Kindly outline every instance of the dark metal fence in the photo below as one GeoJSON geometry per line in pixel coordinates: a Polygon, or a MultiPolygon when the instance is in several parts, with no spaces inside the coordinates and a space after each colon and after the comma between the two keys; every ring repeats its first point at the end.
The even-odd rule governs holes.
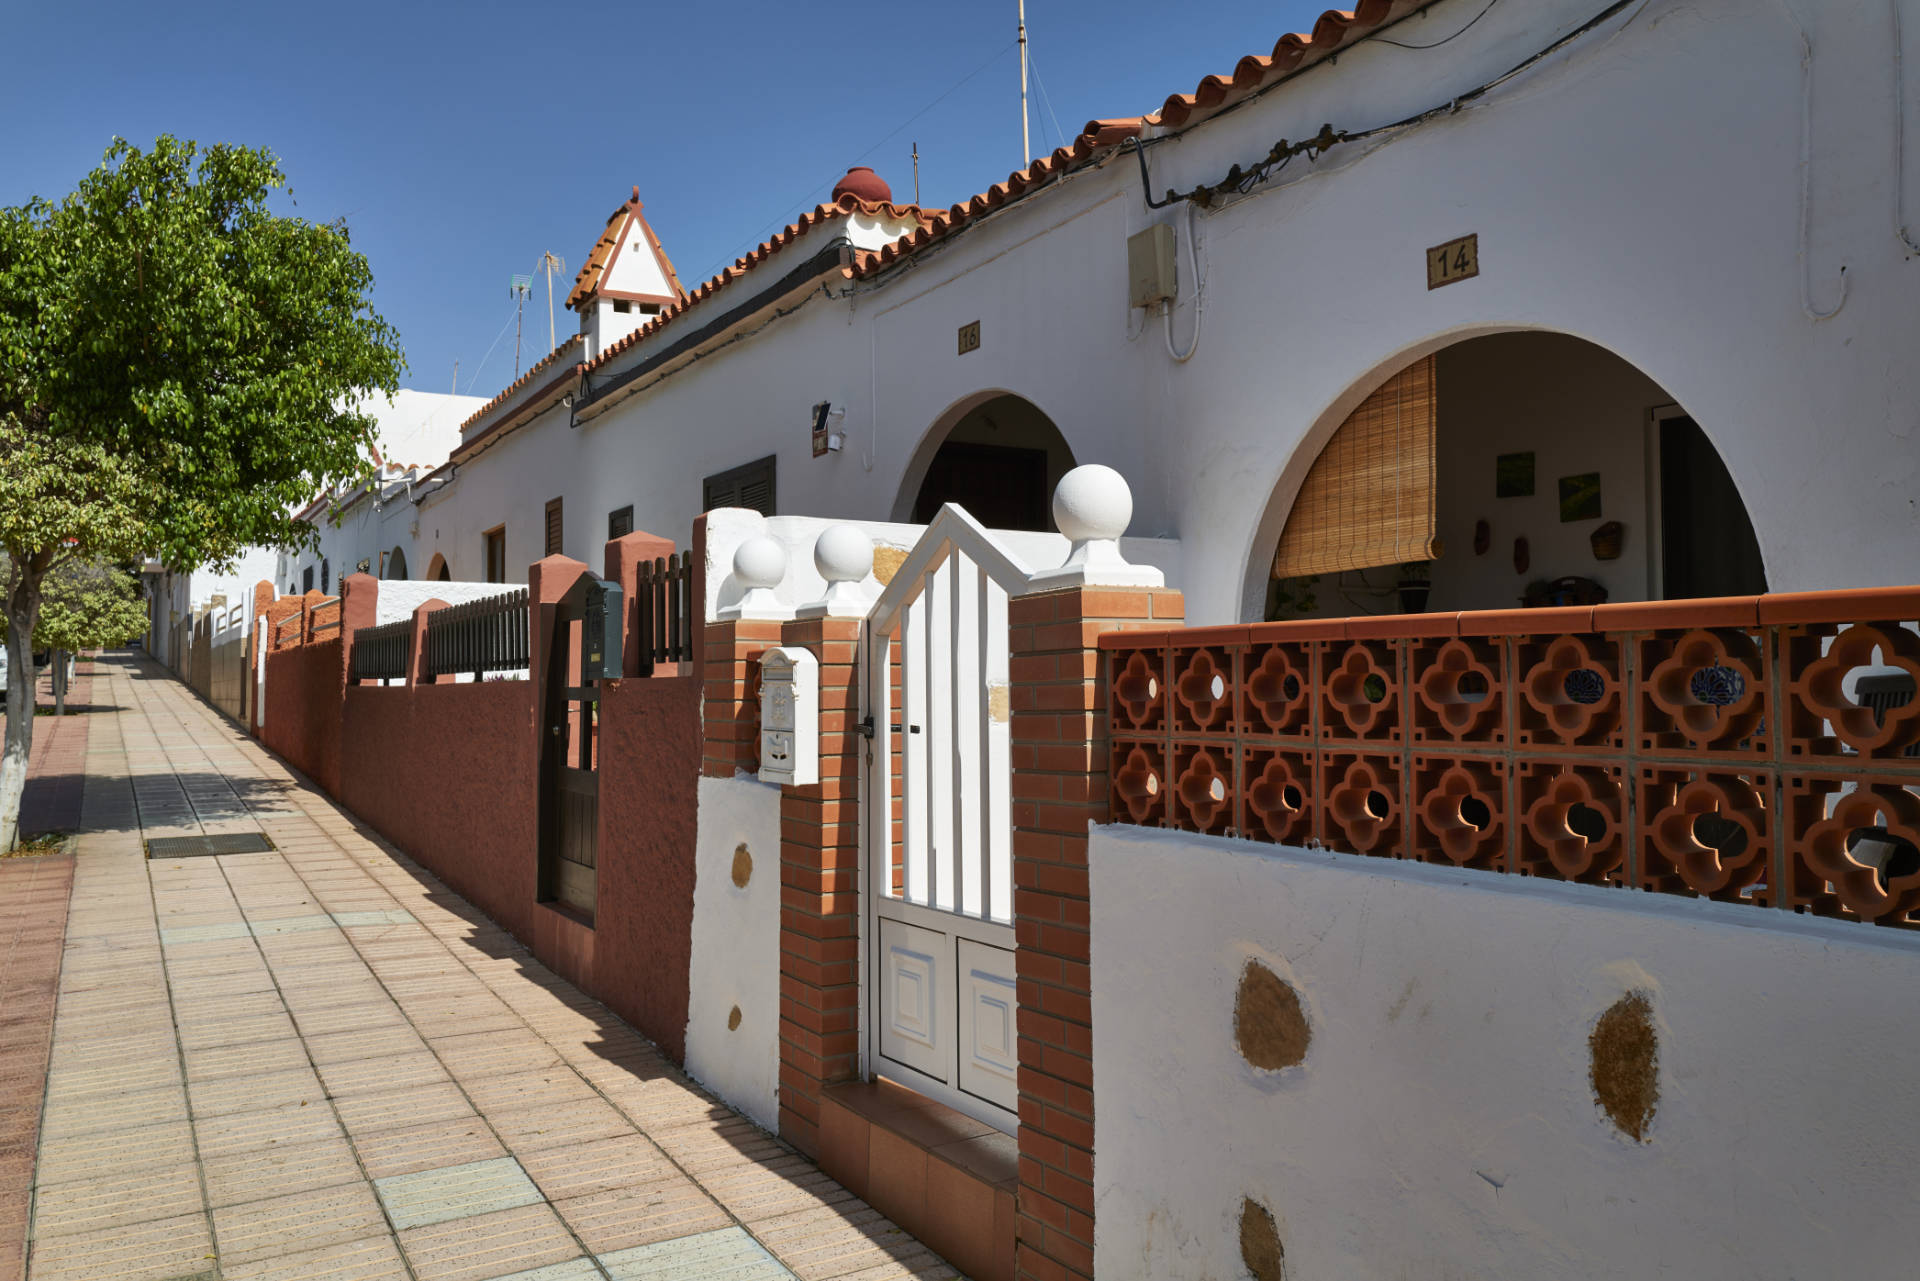
{"type": "Polygon", "coordinates": [[[426,659],[428,673],[433,676],[472,673],[477,681],[485,672],[518,670],[529,668],[529,598],[526,588],[506,594],[447,607],[427,615],[426,659]]]}
{"type": "Polygon", "coordinates": [[[683,552],[640,565],[634,595],[635,616],[631,645],[638,658],[638,675],[652,675],[655,665],[692,660],[692,552],[683,552]]]}
{"type": "Polygon", "coordinates": [[[354,635],[350,664],[350,675],[354,680],[402,679],[406,677],[414,639],[414,620],[410,617],[387,624],[358,630],[354,635]]]}

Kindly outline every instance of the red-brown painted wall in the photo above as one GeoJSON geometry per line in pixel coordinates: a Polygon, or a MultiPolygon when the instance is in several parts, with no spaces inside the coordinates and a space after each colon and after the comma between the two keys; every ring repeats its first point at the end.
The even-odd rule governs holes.
{"type": "Polygon", "coordinates": [[[683,1061],[688,1002],[697,818],[697,790],[703,748],[699,715],[702,686],[696,677],[628,678],[606,687],[600,732],[600,821],[593,992],[678,1061],[683,1061]]]}
{"type": "Polygon", "coordinates": [[[406,687],[353,686],[345,691],[344,708],[336,715],[348,748],[341,763],[339,800],[455,891],[525,942],[532,943],[532,910],[536,893],[537,773],[533,753],[533,685],[526,680],[406,687]]]}
{"type": "Polygon", "coordinates": [[[268,747],[306,775],[330,795],[339,795],[342,722],[340,712],[343,669],[341,640],[337,636],[324,641],[270,653],[265,704],[266,716],[260,737],[268,747]]]}

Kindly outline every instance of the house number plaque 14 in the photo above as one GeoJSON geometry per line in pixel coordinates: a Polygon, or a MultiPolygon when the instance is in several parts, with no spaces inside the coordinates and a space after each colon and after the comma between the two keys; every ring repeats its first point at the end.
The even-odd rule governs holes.
{"type": "Polygon", "coordinates": [[[1477,276],[1479,272],[1477,234],[1471,234],[1426,250],[1427,284],[1430,290],[1477,276]]]}

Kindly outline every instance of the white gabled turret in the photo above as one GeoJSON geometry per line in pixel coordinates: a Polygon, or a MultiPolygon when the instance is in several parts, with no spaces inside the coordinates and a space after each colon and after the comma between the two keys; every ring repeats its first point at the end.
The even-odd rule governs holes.
{"type": "Polygon", "coordinates": [[[636,186],[630,199],[615,210],[581,270],[566,304],[580,315],[581,333],[586,343],[585,359],[590,360],[685,296],[674,269],[644,215],[636,186]]]}

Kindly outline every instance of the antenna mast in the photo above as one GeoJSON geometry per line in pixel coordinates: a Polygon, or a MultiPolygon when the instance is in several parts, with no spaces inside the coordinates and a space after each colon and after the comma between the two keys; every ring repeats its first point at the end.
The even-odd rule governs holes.
{"type": "Polygon", "coordinates": [[[530,292],[531,275],[513,275],[510,284],[510,293],[516,300],[516,343],[514,380],[518,381],[521,359],[521,326],[525,299],[530,292]]]}
{"type": "Polygon", "coordinates": [[[914,203],[916,207],[920,204],[919,163],[919,157],[917,149],[917,140],[912,145],[912,162],[914,189],[914,203]]]}
{"type": "Polygon", "coordinates": [[[542,256],[539,270],[545,273],[548,296],[549,326],[549,350],[555,346],[553,277],[557,273],[564,277],[566,265],[562,258],[550,251],[545,251],[542,256]]]}
{"type": "Polygon", "coordinates": [[[1022,137],[1023,147],[1023,168],[1031,165],[1031,155],[1028,118],[1028,62],[1026,26],[1024,18],[1025,0],[1018,0],[1018,40],[1020,60],[1022,137]]]}

